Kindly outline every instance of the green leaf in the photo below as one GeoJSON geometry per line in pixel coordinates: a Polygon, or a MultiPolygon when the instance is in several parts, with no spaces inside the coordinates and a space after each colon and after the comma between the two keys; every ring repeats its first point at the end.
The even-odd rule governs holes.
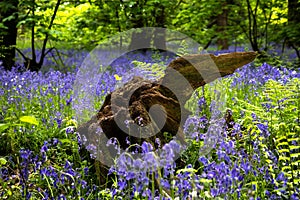
{"type": "Polygon", "coordinates": [[[289,156],[293,158],[296,157],[294,158],[299,157],[300,157],[300,153],[294,153],[289,156]]]}
{"type": "Polygon", "coordinates": [[[0,132],[2,132],[10,126],[7,124],[0,124],[0,132]]]}
{"type": "Polygon", "coordinates": [[[281,146],[288,146],[289,145],[288,142],[282,142],[276,145],[278,146],[276,147],[281,146]]]}
{"type": "Polygon", "coordinates": [[[300,144],[299,146],[295,146],[293,145],[289,147],[291,151],[292,150],[295,150],[300,149],[300,144]]]}
{"type": "Polygon", "coordinates": [[[2,23],[0,23],[0,29],[8,29],[7,26],[6,26],[2,23]]]}
{"type": "Polygon", "coordinates": [[[212,181],[213,180],[202,178],[199,180],[201,183],[211,183],[212,181]]]}
{"type": "Polygon", "coordinates": [[[268,159],[264,160],[269,164],[272,163],[272,160],[268,159]]]}
{"type": "Polygon", "coordinates": [[[60,142],[62,142],[62,144],[73,144],[77,143],[69,139],[65,138],[66,139],[60,139],[60,142]]]}
{"type": "MultiPolygon", "coordinates": [[[[299,166],[298,165],[300,166],[300,160],[298,160],[291,163],[291,165],[299,166]]],[[[300,170],[300,169],[299,168],[299,170],[300,170]]]]}
{"type": "MultiPolygon", "coordinates": [[[[281,170],[284,172],[290,172],[291,168],[291,166],[284,166],[284,168],[283,166],[281,170]]],[[[286,175],[286,174],[285,173],[285,175],[286,175]]]]}
{"type": "Polygon", "coordinates": [[[285,153],[283,152],[289,153],[291,152],[287,149],[281,149],[277,151],[280,153],[285,153]]]}
{"type": "Polygon", "coordinates": [[[295,179],[292,181],[296,184],[300,184],[300,179],[295,179]]]}
{"type": "Polygon", "coordinates": [[[178,174],[182,172],[188,172],[193,173],[197,172],[197,170],[192,168],[183,168],[185,169],[181,169],[177,171],[177,175],[178,174]]]}
{"type": "Polygon", "coordinates": [[[280,156],[279,159],[279,161],[283,160],[284,161],[290,161],[290,158],[288,157],[284,157],[280,156]]]}
{"type": "Polygon", "coordinates": [[[20,116],[20,121],[23,122],[29,123],[34,125],[38,125],[39,123],[35,117],[33,116],[22,116],[21,118],[20,116]]]}
{"type": "Polygon", "coordinates": [[[0,166],[2,166],[6,164],[7,163],[6,159],[2,158],[0,158],[0,166]]]}
{"type": "Polygon", "coordinates": [[[286,136],[282,136],[278,138],[277,137],[276,141],[285,140],[286,138],[286,136]]]}
{"type": "Polygon", "coordinates": [[[10,16],[3,19],[3,22],[10,21],[15,19],[15,16],[14,15],[10,15],[10,16]]]}

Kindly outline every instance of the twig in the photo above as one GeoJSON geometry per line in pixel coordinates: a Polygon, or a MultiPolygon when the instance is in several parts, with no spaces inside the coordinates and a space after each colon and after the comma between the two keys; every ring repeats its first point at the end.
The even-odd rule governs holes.
{"type": "MultiPolygon", "coordinates": [[[[41,66],[43,63],[44,59],[46,55],[45,54],[46,46],[49,36],[49,32],[46,32],[46,35],[43,43],[41,57],[39,63],[41,66]]],[[[61,0],[57,0],[56,6],[55,6],[53,15],[52,15],[50,23],[48,27],[48,30],[51,30],[54,20],[56,16],[56,14],[58,10],[59,6],[61,2],[61,0]]]]}
{"type": "Polygon", "coordinates": [[[15,48],[18,53],[22,56],[25,61],[28,59],[21,51],[21,49],[20,51],[17,47],[15,48]]]}

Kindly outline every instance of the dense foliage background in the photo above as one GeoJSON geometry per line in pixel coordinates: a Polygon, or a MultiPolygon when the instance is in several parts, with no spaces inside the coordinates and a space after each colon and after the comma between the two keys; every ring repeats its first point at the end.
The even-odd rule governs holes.
{"type": "MultiPolygon", "coordinates": [[[[0,199],[299,199],[300,177],[300,74],[299,70],[300,46],[300,0],[277,1],[273,0],[205,0],[47,0],[1,0],[0,6],[0,199]],[[201,46],[199,52],[206,50],[214,54],[239,51],[257,51],[259,55],[255,62],[245,66],[231,75],[197,89],[185,106],[192,112],[184,126],[184,132],[190,145],[181,157],[181,164],[172,162],[175,154],[180,150],[177,143],[173,140],[162,148],[162,157],[158,157],[150,144],[144,142],[140,147],[144,159],[136,160],[126,154],[122,155],[110,169],[106,184],[100,186],[98,164],[86,150],[83,139],[76,131],[78,124],[73,107],[74,99],[73,85],[76,78],[76,73],[82,62],[89,52],[106,39],[120,32],[139,27],[163,27],[179,31],[196,40],[201,46]],[[218,136],[217,142],[209,153],[203,155],[200,150],[206,135],[213,130],[218,136]],[[230,126],[224,127],[222,121],[216,129],[209,128],[213,114],[230,115],[232,119],[230,126]],[[221,96],[224,100],[222,108],[216,107],[216,102],[221,96]]],[[[95,100],[95,112],[101,107],[100,103],[107,94],[114,89],[109,86],[125,80],[126,69],[132,69],[133,75],[152,72],[161,77],[161,72],[175,56],[163,56],[157,52],[148,51],[134,56],[135,60],[120,59],[114,62],[116,70],[93,87],[99,96],[95,100]]],[[[162,36],[159,41],[165,41],[154,46],[162,50],[168,41],[162,36]]],[[[188,46],[182,44],[181,55],[184,55],[188,46]]],[[[132,49],[136,43],[130,39],[128,46],[132,49]]],[[[102,51],[99,60],[106,55],[102,51]]],[[[128,41],[120,38],[120,43],[128,41]]],[[[115,140],[108,145],[116,145],[115,140]]]]}

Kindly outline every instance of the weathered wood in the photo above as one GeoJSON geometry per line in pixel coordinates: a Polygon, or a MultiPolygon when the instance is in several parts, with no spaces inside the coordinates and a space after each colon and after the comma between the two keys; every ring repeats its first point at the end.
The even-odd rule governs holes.
{"type": "Polygon", "coordinates": [[[188,80],[188,84],[191,85],[193,90],[188,91],[181,97],[184,99],[189,99],[193,91],[201,86],[213,81],[218,78],[234,73],[235,70],[253,61],[258,53],[254,52],[233,52],[235,53],[222,54],[217,56],[210,54],[203,54],[189,55],[178,58],[172,61],[169,65],[166,71],[166,75],[162,79],[161,81],[163,85],[167,85],[171,88],[181,87],[184,92],[188,86],[186,85],[182,85],[182,79],[178,80],[174,78],[175,74],[173,68],[186,78],[184,79],[188,80]]]}
{"type": "MultiPolygon", "coordinates": [[[[129,135],[122,131],[116,123],[114,119],[132,119],[128,123],[134,123],[144,127],[151,122],[151,118],[157,120],[154,124],[158,124],[161,118],[165,117],[168,119],[159,134],[148,138],[151,141],[158,136],[164,142],[162,135],[164,131],[173,134],[177,133],[181,120],[185,120],[190,112],[181,108],[192,94],[194,90],[216,79],[233,73],[238,68],[254,60],[256,56],[256,52],[243,52],[241,53],[236,53],[224,54],[217,56],[211,54],[201,55],[190,55],[178,58],[171,62],[167,68],[165,76],[157,82],[152,82],[136,77],[121,88],[115,91],[111,94],[107,96],[103,105],[97,115],[97,121],[108,138],[114,137],[119,139],[120,144],[124,148],[128,146],[125,142],[125,138],[129,135]],[[148,112],[151,107],[157,104],[163,106],[165,116],[149,116],[148,112]],[[118,98],[113,104],[115,112],[112,112],[111,103],[111,96],[118,98]],[[175,72],[179,72],[187,82],[179,82],[184,79],[177,78],[175,72]],[[134,92],[131,97],[125,96],[134,90],[134,92]],[[174,90],[181,93],[175,97],[174,90]],[[184,84],[189,84],[192,89],[186,90],[189,86],[184,84]],[[126,107],[129,101],[129,106],[127,109],[126,107]],[[124,112],[125,111],[129,108],[129,112],[124,112]],[[127,113],[127,117],[123,115],[127,113]]],[[[130,136],[130,140],[134,143],[141,142],[141,138],[137,138],[130,136]]],[[[149,127],[154,130],[156,127],[149,127]]],[[[148,134],[146,132],[142,134],[148,134]]],[[[130,131],[139,131],[133,130],[130,131]]]]}
{"type": "Polygon", "coordinates": [[[89,121],[85,123],[78,128],[78,132],[92,137],[93,133],[100,126],[107,138],[117,138],[122,148],[126,148],[129,146],[126,142],[126,138],[130,140],[131,144],[136,143],[141,144],[144,140],[153,143],[155,138],[160,138],[162,145],[169,141],[162,135],[167,132],[184,142],[184,136],[181,130],[182,122],[185,121],[190,113],[183,106],[190,97],[195,89],[219,78],[231,74],[237,69],[253,61],[257,54],[254,52],[244,52],[240,53],[232,53],[215,56],[211,54],[199,55],[189,55],[178,58],[172,61],[167,68],[163,78],[155,82],[151,82],[140,77],[135,77],[123,86],[107,96],[99,112],[89,121]],[[130,132],[140,133],[139,135],[126,134],[130,132]],[[148,111],[155,107],[153,113],[148,111]],[[154,105],[159,105],[164,109],[159,108],[154,105]]]}

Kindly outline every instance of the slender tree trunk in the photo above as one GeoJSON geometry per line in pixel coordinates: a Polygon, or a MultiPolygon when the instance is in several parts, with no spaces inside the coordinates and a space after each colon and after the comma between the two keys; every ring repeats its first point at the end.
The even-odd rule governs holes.
{"type": "MultiPolygon", "coordinates": [[[[165,29],[156,29],[154,34],[153,43],[154,47],[161,50],[166,50],[166,36],[165,29]]],[[[166,20],[165,9],[162,5],[161,7],[155,15],[155,26],[157,27],[164,28],[166,24],[166,20]]],[[[159,6],[158,4],[157,6],[159,6]]]]}
{"type": "MultiPolygon", "coordinates": [[[[151,41],[151,39],[152,33],[151,33],[146,30],[136,31],[136,30],[132,33],[131,37],[131,41],[129,47],[129,51],[133,51],[135,50],[149,48],[151,41]]],[[[136,28],[141,28],[144,26],[139,26],[141,27],[133,27],[136,28]]]]}
{"type": "Polygon", "coordinates": [[[300,2],[297,0],[288,0],[288,21],[289,23],[294,22],[299,22],[300,16],[299,7],[300,9],[300,2]]]}
{"type": "Polygon", "coordinates": [[[153,44],[156,49],[162,50],[166,50],[166,36],[165,29],[161,29],[157,28],[154,33],[153,44]]]}
{"type": "MultiPolygon", "coordinates": [[[[48,41],[49,35],[49,34],[50,33],[46,32],[45,38],[43,42],[42,51],[41,57],[39,62],[40,68],[43,65],[44,59],[47,54],[46,51],[46,46],[48,41]]],[[[54,10],[52,17],[51,15],[51,20],[49,26],[48,25],[48,30],[50,31],[54,23],[55,18],[59,7],[61,3],[61,0],[57,0],[54,10]]]]}
{"type": "Polygon", "coordinates": [[[224,2],[222,5],[222,13],[217,16],[217,27],[218,37],[217,42],[218,48],[224,50],[229,48],[228,40],[226,36],[226,29],[228,22],[228,15],[227,2],[224,2]]]}
{"type": "MultiPolygon", "coordinates": [[[[300,17],[300,11],[299,13],[300,7],[300,2],[297,0],[288,0],[288,31],[294,29],[294,33],[298,33],[296,36],[296,34],[292,34],[292,37],[287,36],[288,45],[294,49],[297,55],[298,59],[300,59],[300,41],[299,36],[300,38],[299,30],[300,32],[300,25],[299,21],[300,17]],[[296,31],[297,30],[299,31],[296,31]]],[[[289,33],[288,35],[290,35],[289,33]]]]}
{"type": "MultiPolygon", "coordinates": [[[[141,31],[134,31],[131,36],[131,42],[129,46],[129,51],[131,51],[143,48],[149,47],[151,42],[151,35],[153,34],[143,30],[141,31]]],[[[131,19],[132,25],[133,23],[133,28],[141,28],[145,26],[143,16],[143,3],[145,2],[140,1],[136,1],[136,3],[134,4],[132,9],[135,10],[135,16],[131,19]]]]}
{"type": "MultiPolygon", "coordinates": [[[[140,31],[134,31],[132,34],[131,38],[131,42],[129,48],[130,51],[143,48],[147,48],[150,47],[151,41],[153,41],[153,45],[155,49],[165,50],[166,48],[166,41],[165,30],[159,28],[164,28],[166,24],[166,19],[165,8],[161,4],[157,4],[157,8],[153,13],[155,19],[154,23],[153,23],[155,27],[159,27],[153,32],[149,29],[144,30],[140,31]]],[[[137,1],[137,2],[134,6],[133,10],[134,8],[136,11],[135,16],[136,17],[131,20],[133,24],[133,28],[140,28],[148,26],[146,22],[143,18],[143,12],[142,14],[143,7],[146,1],[137,1]]]]}
{"type": "MultiPolygon", "coordinates": [[[[24,63],[26,68],[32,71],[39,71],[43,65],[46,55],[54,48],[50,48],[48,51],[46,48],[47,43],[49,38],[49,34],[48,31],[45,35],[45,39],[43,40],[43,44],[39,61],[37,61],[36,53],[35,48],[35,23],[32,24],[31,35],[31,41],[32,57],[31,59],[23,55],[22,56],[24,57],[25,61],[24,63]]],[[[61,3],[61,0],[57,0],[53,13],[52,17],[51,15],[51,20],[48,27],[48,30],[51,30],[52,26],[53,26],[56,15],[59,7],[61,3]]],[[[34,6],[35,0],[32,0],[33,5],[32,10],[32,15],[35,16],[35,10],[36,8],[34,6]]]]}
{"type": "Polygon", "coordinates": [[[258,37],[257,16],[257,12],[258,8],[259,0],[256,1],[256,5],[254,9],[254,11],[251,5],[249,0],[247,0],[247,7],[249,24],[248,29],[249,34],[249,38],[253,51],[258,51],[259,53],[259,48],[257,39],[258,37]]]}
{"type": "Polygon", "coordinates": [[[1,4],[9,5],[11,6],[6,6],[9,9],[5,9],[5,7],[1,7],[0,8],[0,24],[2,21],[3,25],[7,28],[0,28],[0,60],[2,60],[2,65],[3,65],[5,69],[10,70],[15,63],[15,50],[17,35],[18,12],[18,5],[19,1],[17,0],[6,0],[2,2],[0,2],[0,5],[1,6],[1,4]],[[5,19],[12,16],[13,17],[9,20],[3,20],[5,19]]]}

